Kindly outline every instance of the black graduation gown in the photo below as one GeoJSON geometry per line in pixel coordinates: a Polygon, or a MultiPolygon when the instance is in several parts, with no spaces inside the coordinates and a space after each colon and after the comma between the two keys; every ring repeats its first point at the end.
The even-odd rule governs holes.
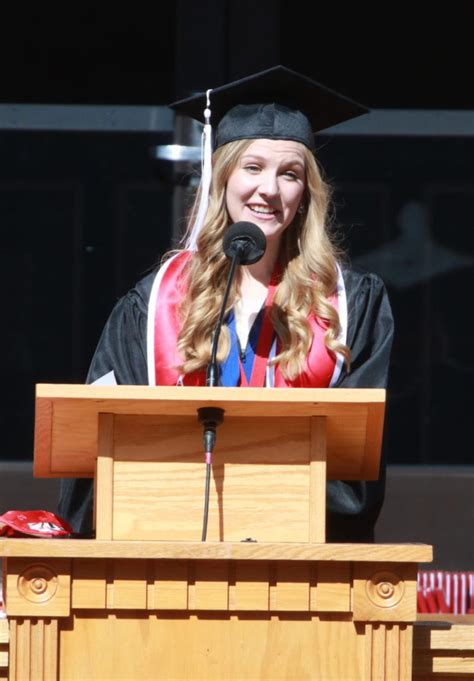
{"type": "MultiPolygon", "coordinates": [[[[336,387],[361,387],[382,388],[386,386],[393,331],[393,320],[387,295],[382,281],[376,275],[346,269],[343,273],[346,288],[348,315],[347,343],[352,352],[352,367],[349,375],[343,370],[336,387]]],[[[91,364],[87,379],[89,384],[113,369],[118,384],[131,385],[146,385],[148,381],[146,354],[147,320],[148,301],[155,273],[143,279],[116,304],[102,334],[91,364]]],[[[379,481],[363,482],[329,481],[327,487],[327,540],[335,542],[372,542],[374,526],[383,501],[385,482],[385,468],[383,460],[379,481]]],[[[62,480],[59,504],[59,515],[70,522],[76,532],[89,534],[92,526],[92,481],[88,479],[62,480]]]]}

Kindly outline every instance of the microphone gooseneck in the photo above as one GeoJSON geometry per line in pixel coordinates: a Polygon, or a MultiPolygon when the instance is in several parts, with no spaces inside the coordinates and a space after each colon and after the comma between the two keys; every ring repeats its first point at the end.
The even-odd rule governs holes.
{"type": "Polygon", "coordinates": [[[223,241],[223,249],[225,254],[231,261],[231,266],[218,320],[213,337],[210,360],[207,368],[206,379],[206,386],[213,387],[219,385],[220,379],[220,373],[217,361],[217,351],[219,339],[231,286],[234,278],[237,265],[250,265],[259,261],[266,251],[266,239],[262,230],[256,225],[250,222],[243,221],[234,224],[227,229],[223,241]]]}
{"type": "MultiPolygon", "coordinates": [[[[218,320],[214,333],[211,351],[211,356],[206,375],[206,385],[211,388],[219,385],[220,373],[217,361],[217,351],[219,338],[231,285],[233,281],[237,265],[250,265],[260,260],[266,250],[266,239],[262,230],[251,222],[239,222],[228,228],[224,237],[223,244],[224,253],[231,261],[231,266],[218,320]]],[[[210,484],[212,464],[212,454],[216,439],[216,428],[223,420],[224,411],[219,408],[200,408],[198,412],[198,418],[203,427],[203,442],[205,451],[206,467],[206,475],[203,520],[201,541],[205,542],[207,537],[210,484]]]]}
{"type": "Polygon", "coordinates": [[[210,484],[212,465],[212,454],[214,449],[216,438],[216,428],[223,421],[224,413],[223,409],[215,407],[204,407],[198,409],[198,419],[203,427],[203,439],[206,467],[206,475],[202,532],[201,541],[206,541],[208,520],[210,484]]]}

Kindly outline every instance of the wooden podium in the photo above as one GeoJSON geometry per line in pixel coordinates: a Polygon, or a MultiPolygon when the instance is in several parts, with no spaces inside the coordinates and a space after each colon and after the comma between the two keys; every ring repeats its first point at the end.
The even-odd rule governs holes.
{"type": "Polygon", "coordinates": [[[95,477],[96,540],[0,539],[0,555],[6,556],[6,607],[10,625],[10,680],[200,679],[335,680],[411,679],[413,622],[416,618],[416,563],[431,561],[431,547],[420,545],[325,544],[326,479],[376,479],[383,428],[384,390],[172,388],[39,385],[37,389],[35,475],[95,477]],[[200,542],[205,476],[201,426],[197,419],[197,409],[208,405],[224,409],[224,423],[218,427],[213,466],[207,543],[200,542]]]}

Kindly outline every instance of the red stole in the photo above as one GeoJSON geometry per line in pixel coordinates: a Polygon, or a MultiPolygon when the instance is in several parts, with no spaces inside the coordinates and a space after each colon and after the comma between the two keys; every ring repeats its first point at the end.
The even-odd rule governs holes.
{"type": "MultiPolygon", "coordinates": [[[[149,367],[150,383],[157,385],[175,385],[179,383],[194,386],[205,385],[205,372],[201,371],[190,374],[181,375],[176,367],[180,365],[181,359],[176,348],[180,327],[178,313],[178,307],[186,291],[186,265],[192,253],[184,250],[165,263],[158,273],[152,290],[149,308],[149,323],[148,344],[153,343],[154,353],[149,347],[148,356],[149,363],[154,361],[154,367],[149,367]]],[[[302,373],[293,381],[288,381],[282,376],[278,366],[274,367],[274,387],[302,387],[307,388],[328,387],[335,369],[336,360],[334,354],[327,349],[324,343],[324,335],[328,326],[326,322],[311,315],[308,320],[313,333],[312,344],[302,373]]],[[[337,309],[337,296],[331,296],[331,302],[337,309]]]]}

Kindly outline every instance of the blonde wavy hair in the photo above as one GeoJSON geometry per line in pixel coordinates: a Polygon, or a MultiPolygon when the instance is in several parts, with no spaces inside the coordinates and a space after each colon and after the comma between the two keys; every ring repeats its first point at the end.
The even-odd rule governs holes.
{"type": "MultiPolygon", "coordinates": [[[[338,313],[328,298],[336,291],[337,279],[336,258],[339,253],[329,237],[327,225],[330,200],[330,189],[323,179],[313,154],[304,146],[305,158],[306,185],[303,203],[305,212],[296,214],[292,224],[283,233],[279,256],[282,269],[282,278],[275,294],[270,316],[282,349],[271,362],[279,367],[285,380],[294,381],[302,370],[312,342],[312,332],[307,316],[312,313],[326,322],[325,344],[329,351],[342,355],[349,370],[351,356],[349,348],[337,340],[341,329],[338,313]]],[[[226,206],[226,185],[241,156],[253,140],[240,140],[223,145],[213,155],[213,179],[205,222],[197,242],[197,251],[190,260],[187,273],[188,279],[187,293],[180,307],[181,330],[178,339],[178,348],[183,360],[181,371],[188,373],[205,368],[209,362],[212,337],[224,295],[230,263],[222,251],[223,236],[230,222],[226,206]]],[[[227,357],[230,347],[230,333],[224,326],[219,342],[218,361],[222,362],[227,357]]],[[[229,297],[227,313],[231,310],[238,296],[240,277],[238,273],[229,297]]],[[[199,198],[198,194],[191,219],[199,198]]]]}

